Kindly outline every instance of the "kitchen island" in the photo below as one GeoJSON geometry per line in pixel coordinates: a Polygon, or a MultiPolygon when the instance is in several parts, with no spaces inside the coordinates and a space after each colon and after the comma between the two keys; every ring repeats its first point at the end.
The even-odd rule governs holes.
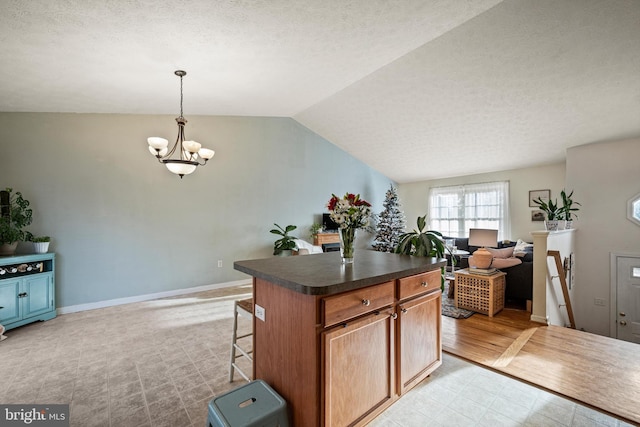
{"type": "Polygon", "coordinates": [[[234,262],[234,268],[253,276],[254,308],[254,360],[253,377],[265,380],[287,401],[293,426],[332,426],[365,425],[412,387],[421,381],[441,364],[441,294],[440,287],[441,267],[446,266],[446,260],[359,250],[352,265],[341,265],[339,252],[290,257],[278,257],[234,262]]]}

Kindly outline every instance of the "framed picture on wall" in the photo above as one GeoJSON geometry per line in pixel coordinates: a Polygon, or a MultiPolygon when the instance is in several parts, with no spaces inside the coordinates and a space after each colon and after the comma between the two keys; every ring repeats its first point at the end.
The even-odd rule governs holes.
{"type": "Polygon", "coordinates": [[[539,198],[543,201],[547,203],[550,199],[550,190],[531,190],[533,191],[529,191],[529,207],[535,207],[539,206],[533,201],[539,198]]]}
{"type": "Polygon", "coordinates": [[[544,212],[540,210],[535,210],[531,212],[531,221],[544,221],[545,217],[544,212]]]}

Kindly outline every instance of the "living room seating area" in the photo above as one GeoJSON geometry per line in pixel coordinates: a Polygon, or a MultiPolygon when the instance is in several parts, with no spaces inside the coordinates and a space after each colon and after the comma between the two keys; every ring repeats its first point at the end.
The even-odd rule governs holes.
{"type": "MultiPolygon", "coordinates": [[[[506,273],[506,282],[505,299],[513,301],[520,305],[526,305],[528,301],[532,301],[533,291],[533,244],[519,240],[515,242],[506,240],[498,242],[498,249],[488,248],[494,257],[491,267],[496,268],[506,273]]],[[[469,237],[444,237],[444,239],[451,239],[455,241],[455,245],[458,250],[467,251],[471,255],[454,255],[455,259],[455,268],[458,269],[472,267],[473,257],[473,253],[480,247],[469,245],[469,237]]]]}

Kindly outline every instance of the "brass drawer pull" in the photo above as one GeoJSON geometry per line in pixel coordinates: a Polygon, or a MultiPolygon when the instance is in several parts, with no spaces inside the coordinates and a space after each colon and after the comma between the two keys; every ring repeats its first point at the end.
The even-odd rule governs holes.
{"type": "Polygon", "coordinates": [[[362,302],[363,305],[366,306],[370,306],[371,303],[370,300],[366,299],[363,299],[362,302]]]}

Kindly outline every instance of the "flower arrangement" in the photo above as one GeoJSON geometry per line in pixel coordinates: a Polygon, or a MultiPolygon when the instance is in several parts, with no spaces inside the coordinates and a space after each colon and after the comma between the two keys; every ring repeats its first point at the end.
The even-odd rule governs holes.
{"type": "Polygon", "coordinates": [[[357,195],[348,192],[342,199],[333,194],[327,205],[331,218],[339,227],[341,257],[343,264],[348,264],[353,263],[354,257],[355,230],[359,228],[364,228],[368,226],[371,215],[371,204],[357,195]]]}
{"type": "Polygon", "coordinates": [[[342,199],[333,194],[327,205],[331,219],[339,225],[341,229],[352,228],[364,228],[369,224],[371,213],[371,204],[365,200],[360,198],[360,194],[347,193],[342,199]]]}

